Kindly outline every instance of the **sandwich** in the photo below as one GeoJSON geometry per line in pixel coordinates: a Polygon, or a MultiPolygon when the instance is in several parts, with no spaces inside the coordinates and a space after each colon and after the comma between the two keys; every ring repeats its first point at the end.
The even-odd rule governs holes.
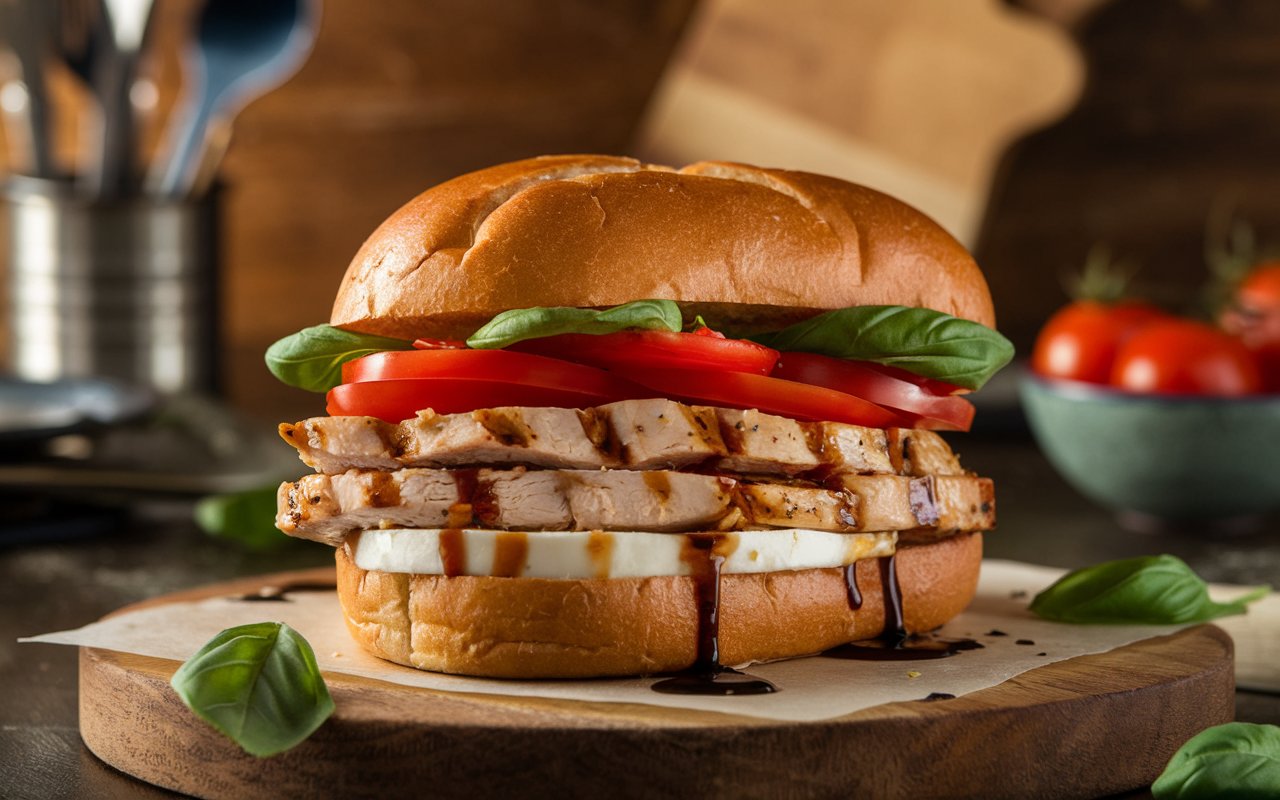
{"type": "Polygon", "coordinates": [[[280,425],[281,436],[314,471],[279,488],[277,525],[284,533],[334,546],[342,610],[354,640],[380,658],[426,670],[504,679],[683,674],[716,692],[745,664],[811,655],[861,641],[897,648],[958,615],[975,595],[984,532],[996,521],[992,482],[965,471],[939,430],[967,430],[974,410],[966,395],[1012,358],[1012,347],[995,329],[990,295],[979,268],[961,245],[925,215],[875,190],[811,173],[704,162],[677,169],[607,156],[555,156],[524,160],[473,172],[429,189],[392,214],[364,243],[341,281],[330,321],[284,338],[268,350],[268,366],[285,382],[326,393],[328,415],[280,425]]]}

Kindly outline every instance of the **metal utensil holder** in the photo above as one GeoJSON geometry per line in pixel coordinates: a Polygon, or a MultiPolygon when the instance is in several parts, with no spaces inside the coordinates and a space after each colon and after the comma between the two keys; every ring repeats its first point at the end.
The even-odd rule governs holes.
{"type": "Polygon", "coordinates": [[[196,392],[215,394],[218,388],[217,349],[218,289],[217,268],[218,192],[190,201],[169,201],[141,198],[104,202],[77,196],[65,182],[15,177],[7,184],[9,368],[19,377],[40,382],[70,377],[108,377],[150,387],[165,393],[196,392]]]}

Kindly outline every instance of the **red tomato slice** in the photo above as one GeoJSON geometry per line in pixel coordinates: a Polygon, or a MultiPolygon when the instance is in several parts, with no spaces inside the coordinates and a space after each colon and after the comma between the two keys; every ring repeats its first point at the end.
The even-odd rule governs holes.
{"type": "Polygon", "coordinates": [[[808,353],[785,353],[772,373],[773,377],[840,391],[910,415],[918,428],[968,431],[974,416],[974,405],[959,396],[933,394],[918,384],[881,371],[867,364],[808,353]]]}
{"type": "Polygon", "coordinates": [[[827,388],[754,374],[737,372],[719,372],[655,367],[630,369],[627,374],[633,381],[656,391],[666,397],[730,408],[751,409],[802,420],[841,422],[879,428],[910,425],[908,420],[867,400],[827,388]]]}
{"type": "Polygon", "coordinates": [[[969,394],[972,390],[936,379],[920,376],[901,368],[872,362],[862,361],[856,362],[867,368],[904,381],[910,382],[921,388],[926,392],[933,395],[944,396],[969,394]]]}
{"type": "Polygon", "coordinates": [[[344,383],[328,393],[328,410],[331,415],[368,415],[395,422],[413,417],[417,411],[430,408],[439,413],[458,413],[483,408],[511,405],[584,408],[651,393],[615,375],[590,367],[533,355],[500,351],[458,350],[446,349],[380,352],[343,365],[344,383]]]}
{"type": "Polygon", "coordinates": [[[543,355],[617,371],[626,376],[632,368],[674,368],[739,372],[768,375],[780,355],[776,350],[746,340],[725,338],[707,329],[708,333],[681,333],[666,331],[626,331],[604,335],[568,334],[522,341],[512,345],[510,349],[543,355]]]}
{"type": "Polygon", "coordinates": [[[560,389],[508,383],[446,378],[380,380],[341,384],[327,394],[327,412],[333,416],[371,416],[393,423],[412,418],[421,410],[430,408],[441,414],[470,412],[477,409],[510,406],[585,408],[612,402],[622,398],[569,388],[560,389]]]}
{"type": "Polygon", "coordinates": [[[401,379],[447,378],[506,383],[553,389],[568,389],[617,398],[634,396],[635,386],[620,377],[595,368],[551,358],[501,350],[434,349],[381,352],[350,361],[343,365],[344,383],[401,379]]]}

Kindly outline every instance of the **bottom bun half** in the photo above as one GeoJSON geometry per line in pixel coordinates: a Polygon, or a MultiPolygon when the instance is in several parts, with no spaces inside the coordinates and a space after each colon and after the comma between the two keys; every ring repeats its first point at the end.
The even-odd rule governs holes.
{"type": "MultiPolygon", "coordinates": [[[[363,570],[354,564],[345,546],[336,549],[339,596],[349,630],[359,644],[378,657],[420,669],[466,675],[509,678],[560,678],[638,675],[679,671],[694,665],[699,623],[693,578],[667,577],[579,580],[423,575],[363,570]]],[[[817,569],[756,574],[729,574],[721,577],[719,635],[721,662],[728,667],[813,654],[847,642],[875,637],[885,629],[885,610],[879,560],[858,561],[856,574],[863,605],[852,610],[842,569],[817,569]]],[[[982,553],[982,536],[976,533],[958,535],[925,544],[900,545],[895,559],[906,627],[911,633],[931,630],[960,614],[975,595],[982,553]]]]}

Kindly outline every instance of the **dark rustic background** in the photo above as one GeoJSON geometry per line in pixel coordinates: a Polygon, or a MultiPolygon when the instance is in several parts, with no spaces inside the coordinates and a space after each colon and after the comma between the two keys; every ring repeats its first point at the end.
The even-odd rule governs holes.
{"type": "Polygon", "coordinates": [[[990,278],[1002,328],[1027,352],[1038,325],[1064,300],[1061,276],[1080,268],[1093,245],[1107,245],[1115,256],[1138,265],[1136,286],[1175,306],[1193,305],[1207,277],[1205,260],[1206,230],[1212,213],[1229,206],[1255,229],[1260,243],[1280,244],[1280,4],[1266,0],[1113,0],[1075,22],[1075,35],[1088,63],[1088,80],[1079,106],[1062,121],[1017,143],[1001,162],[975,253],[990,278]]]}

